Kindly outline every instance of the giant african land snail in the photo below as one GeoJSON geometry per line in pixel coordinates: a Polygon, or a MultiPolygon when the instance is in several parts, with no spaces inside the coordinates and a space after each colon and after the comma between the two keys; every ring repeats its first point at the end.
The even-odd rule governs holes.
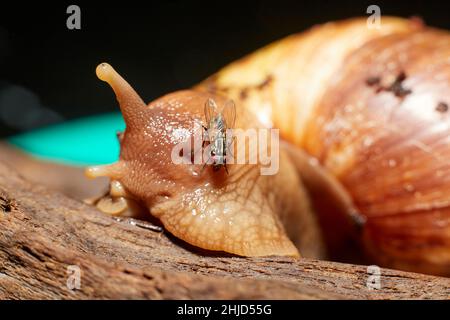
{"type": "Polygon", "coordinates": [[[450,101],[450,33],[425,27],[419,21],[384,17],[380,29],[368,29],[363,18],[326,24],[276,42],[228,66],[192,89],[172,93],[146,105],[123,79],[106,64],[99,65],[97,75],[112,86],[118,98],[127,126],[121,141],[120,162],[107,167],[88,169],[89,176],[109,176],[113,181],[112,195],[124,203],[126,198],[143,203],[168,231],[189,243],[205,249],[218,250],[246,256],[277,255],[298,255],[296,245],[303,256],[323,257],[322,237],[302,182],[315,188],[315,199],[331,195],[337,207],[318,210],[325,238],[332,239],[342,224],[334,223],[344,216],[356,223],[354,233],[370,257],[379,265],[450,276],[450,124],[447,112],[450,101]],[[230,174],[208,170],[205,175],[194,177],[188,167],[174,167],[167,155],[175,142],[172,127],[191,128],[192,121],[203,121],[203,105],[208,97],[222,103],[230,97],[238,105],[237,127],[263,126],[279,128],[282,136],[290,145],[281,149],[279,174],[261,177],[253,165],[230,166],[230,174]]]}

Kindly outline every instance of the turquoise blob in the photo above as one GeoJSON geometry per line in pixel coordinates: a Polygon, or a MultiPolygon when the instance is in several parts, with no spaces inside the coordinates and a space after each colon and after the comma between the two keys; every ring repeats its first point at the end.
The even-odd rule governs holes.
{"type": "Polygon", "coordinates": [[[39,158],[71,165],[82,166],[112,163],[118,160],[119,152],[119,144],[116,133],[125,129],[125,124],[122,115],[118,112],[114,112],[77,119],[16,135],[8,138],[9,142],[23,150],[27,153],[39,158]]]}

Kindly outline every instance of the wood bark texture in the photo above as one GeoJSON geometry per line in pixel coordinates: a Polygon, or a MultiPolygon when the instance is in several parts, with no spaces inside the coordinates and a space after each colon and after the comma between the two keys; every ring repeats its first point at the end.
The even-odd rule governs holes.
{"type": "Polygon", "coordinates": [[[0,162],[0,299],[240,299],[448,299],[450,295],[450,279],[385,269],[381,269],[381,288],[377,290],[367,288],[366,284],[368,279],[367,266],[354,265],[306,259],[296,259],[284,257],[246,258],[202,251],[185,244],[163,231],[159,231],[150,223],[125,218],[119,219],[104,215],[92,207],[35,183],[28,182],[10,167],[0,162]],[[80,289],[70,290],[67,285],[74,269],[73,265],[81,271],[80,289]]]}

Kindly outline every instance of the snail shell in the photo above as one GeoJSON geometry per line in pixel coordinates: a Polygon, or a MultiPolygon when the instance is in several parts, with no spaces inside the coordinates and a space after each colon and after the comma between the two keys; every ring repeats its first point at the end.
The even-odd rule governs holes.
{"type": "Polygon", "coordinates": [[[325,236],[333,243],[341,241],[349,229],[360,242],[372,260],[381,265],[407,270],[445,275],[450,275],[450,122],[448,108],[450,104],[450,36],[448,32],[426,27],[418,21],[384,17],[381,29],[367,29],[365,20],[359,19],[327,24],[285,39],[232,64],[201,84],[213,91],[223,91],[280,129],[283,137],[315,158],[324,170],[339,182],[353,203],[340,213],[329,207],[321,213],[325,236]],[[357,226],[346,228],[335,221],[356,221],[357,226]],[[271,83],[261,87],[268,78],[271,83]]]}

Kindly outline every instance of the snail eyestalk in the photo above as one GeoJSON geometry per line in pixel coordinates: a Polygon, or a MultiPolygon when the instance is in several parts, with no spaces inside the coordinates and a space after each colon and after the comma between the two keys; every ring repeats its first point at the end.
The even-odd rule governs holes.
{"type": "Polygon", "coordinates": [[[96,74],[99,79],[108,83],[113,90],[119,103],[121,111],[128,128],[132,128],[138,126],[140,121],[143,120],[139,117],[136,117],[136,114],[139,114],[139,109],[145,109],[148,107],[128,82],[123,79],[114,69],[112,66],[107,63],[100,63],[96,69],[96,74]]]}

